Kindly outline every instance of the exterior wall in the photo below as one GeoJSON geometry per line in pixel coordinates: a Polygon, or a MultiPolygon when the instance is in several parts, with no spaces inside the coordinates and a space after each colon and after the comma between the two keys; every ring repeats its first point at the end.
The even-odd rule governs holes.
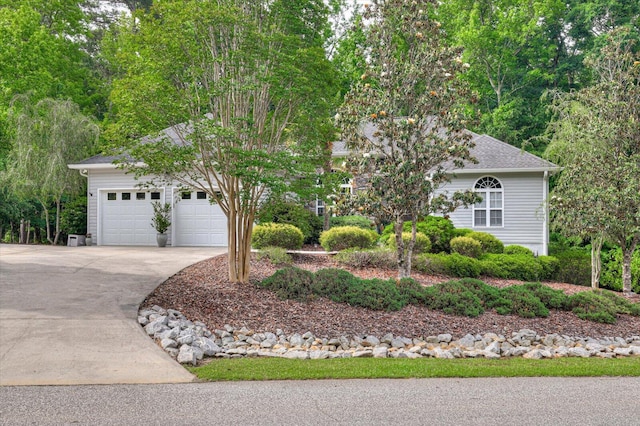
{"type": "Polygon", "coordinates": [[[548,238],[547,217],[545,204],[548,188],[543,172],[537,173],[467,174],[458,175],[451,182],[440,190],[451,192],[458,190],[472,189],[478,179],[484,176],[492,176],[501,182],[503,189],[503,227],[473,227],[473,207],[459,208],[449,216],[456,228],[467,228],[492,234],[498,238],[506,245],[521,245],[529,248],[539,255],[546,255],[548,251],[548,238]]]}
{"type": "MultiPolygon", "coordinates": [[[[132,174],[126,174],[123,170],[115,169],[107,169],[103,170],[89,170],[87,188],[88,186],[87,200],[88,198],[88,221],[87,232],[92,234],[94,244],[101,245],[100,236],[98,230],[98,217],[100,194],[100,190],[119,190],[130,189],[140,191],[136,185],[142,181],[135,180],[132,174]]],[[[164,200],[159,200],[165,202],[171,202],[172,192],[172,187],[157,188],[164,194],[164,200]]],[[[171,245],[171,234],[167,243],[171,245]]]]}

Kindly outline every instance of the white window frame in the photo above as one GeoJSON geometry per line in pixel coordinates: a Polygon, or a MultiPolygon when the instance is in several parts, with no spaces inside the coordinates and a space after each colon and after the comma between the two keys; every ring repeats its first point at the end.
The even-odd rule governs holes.
{"type": "Polygon", "coordinates": [[[483,202],[474,204],[472,216],[472,228],[503,228],[505,220],[504,215],[504,187],[499,179],[493,176],[483,176],[476,181],[474,185],[474,192],[483,198],[483,202]],[[491,212],[500,212],[500,224],[491,224],[491,212]],[[476,223],[476,212],[484,212],[484,224],[480,225],[476,223]],[[495,196],[499,195],[499,207],[491,203],[498,200],[494,198],[492,201],[492,195],[495,196]]]}
{"type": "Polygon", "coordinates": [[[320,198],[316,196],[315,211],[316,215],[319,216],[324,216],[324,214],[326,207],[326,203],[320,198]]]}

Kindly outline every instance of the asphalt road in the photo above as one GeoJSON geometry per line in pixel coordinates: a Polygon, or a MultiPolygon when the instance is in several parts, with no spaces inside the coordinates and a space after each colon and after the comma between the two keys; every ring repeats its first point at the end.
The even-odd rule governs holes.
{"type": "Polygon", "coordinates": [[[0,425],[206,425],[317,425],[321,424],[362,425],[394,424],[399,425],[544,425],[640,425],[640,378],[492,378],[486,379],[354,380],[198,383],[165,385],[134,385],[10,387],[0,387],[0,425]]]}

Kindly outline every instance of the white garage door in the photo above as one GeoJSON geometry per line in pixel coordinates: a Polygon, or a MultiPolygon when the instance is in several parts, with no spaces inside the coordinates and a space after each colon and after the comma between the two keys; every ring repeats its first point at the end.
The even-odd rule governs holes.
{"type": "Polygon", "coordinates": [[[227,246],[227,221],[226,217],[218,205],[212,205],[209,200],[208,196],[205,192],[195,191],[190,192],[182,192],[179,200],[174,207],[175,214],[174,229],[175,246],[227,246]]]}
{"type": "Polygon", "coordinates": [[[156,233],[150,224],[153,213],[151,202],[160,200],[161,192],[143,192],[133,189],[127,190],[101,191],[100,196],[100,221],[101,225],[99,245],[156,245],[156,233]]]}

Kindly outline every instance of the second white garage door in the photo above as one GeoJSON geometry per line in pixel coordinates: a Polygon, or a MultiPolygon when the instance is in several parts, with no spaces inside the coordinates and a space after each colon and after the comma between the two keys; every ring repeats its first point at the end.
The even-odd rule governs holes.
{"type": "Polygon", "coordinates": [[[171,245],[178,246],[227,246],[227,221],[226,217],[218,205],[211,205],[207,193],[197,191],[179,193],[179,199],[174,206],[174,229],[173,234],[175,242],[171,245]]]}

